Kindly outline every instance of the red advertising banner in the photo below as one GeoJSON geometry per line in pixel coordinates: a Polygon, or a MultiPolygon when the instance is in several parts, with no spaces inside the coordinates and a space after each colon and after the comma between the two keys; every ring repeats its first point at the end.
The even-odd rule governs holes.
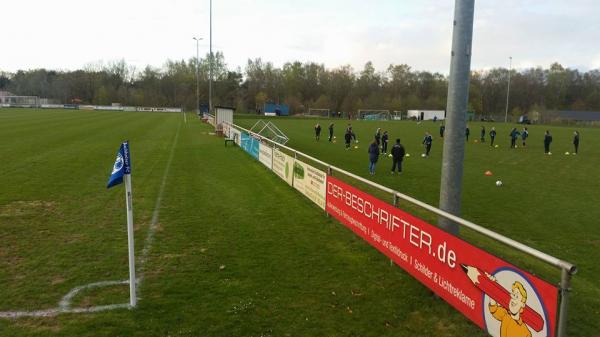
{"type": "Polygon", "coordinates": [[[491,335],[499,337],[554,337],[558,300],[558,288],[518,268],[513,265],[389,204],[359,190],[333,177],[327,176],[326,211],[332,215],[380,251],[491,335]]]}

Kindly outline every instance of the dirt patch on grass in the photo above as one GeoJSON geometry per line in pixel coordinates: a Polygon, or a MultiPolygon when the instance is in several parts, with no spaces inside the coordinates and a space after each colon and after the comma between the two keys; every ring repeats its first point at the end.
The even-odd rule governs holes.
{"type": "Polygon", "coordinates": [[[83,242],[83,241],[87,240],[88,236],[83,234],[75,233],[77,234],[71,234],[64,238],[64,242],[68,244],[77,243],[83,242]]]}
{"type": "Polygon", "coordinates": [[[33,332],[61,332],[62,328],[57,319],[52,319],[21,319],[16,321],[15,325],[19,327],[27,330],[33,332]]]}
{"type": "Polygon", "coordinates": [[[586,240],[588,244],[589,244],[596,247],[600,246],[600,240],[586,240]]]}
{"type": "Polygon", "coordinates": [[[165,254],[161,256],[163,257],[161,258],[168,259],[179,258],[185,256],[184,254],[165,254]]]}
{"type": "MultiPolygon", "coordinates": [[[[134,220],[134,231],[138,231],[141,229],[150,229],[152,225],[148,222],[135,222],[134,220]]],[[[155,232],[162,232],[163,230],[162,224],[158,223],[154,226],[155,232]]]]}
{"type": "Polygon", "coordinates": [[[15,201],[5,205],[0,205],[0,217],[16,217],[37,215],[41,215],[45,214],[52,213],[56,210],[57,204],[54,202],[38,200],[31,201],[15,201]]]}
{"type": "Polygon", "coordinates": [[[444,320],[441,320],[436,323],[436,330],[440,332],[440,335],[444,336],[445,335],[452,335],[449,333],[457,331],[456,330],[456,326],[452,323],[444,320]]]}
{"type": "Polygon", "coordinates": [[[57,276],[53,278],[51,282],[51,285],[56,285],[61,284],[65,282],[65,280],[64,278],[60,276],[57,276]]]}
{"type": "Polygon", "coordinates": [[[425,323],[425,318],[423,313],[419,311],[414,311],[410,313],[409,312],[407,322],[410,322],[410,326],[417,327],[425,323]]]}
{"type": "Polygon", "coordinates": [[[8,248],[0,246],[0,268],[4,269],[12,280],[17,280],[17,281],[25,279],[25,275],[19,272],[19,267],[23,262],[24,258],[18,255],[11,253],[8,248]]]}
{"type": "Polygon", "coordinates": [[[88,308],[100,305],[107,305],[117,303],[121,303],[127,300],[128,296],[128,285],[118,284],[120,285],[113,285],[105,287],[87,289],[83,291],[83,293],[76,296],[72,302],[72,307],[77,307],[88,308]]]}

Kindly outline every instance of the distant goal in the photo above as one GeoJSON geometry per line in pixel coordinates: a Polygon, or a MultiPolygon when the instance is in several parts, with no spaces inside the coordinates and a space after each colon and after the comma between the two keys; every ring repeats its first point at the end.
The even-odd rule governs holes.
{"type": "Polygon", "coordinates": [[[358,110],[358,119],[363,120],[390,120],[393,118],[392,117],[389,110],[358,110]]]}
{"type": "Polygon", "coordinates": [[[331,113],[330,109],[321,109],[309,108],[307,114],[304,115],[308,116],[321,117],[327,118],[331,117],[331,113]]]}
{"type": "Polygon", "coordinates": [[[0,96],[0,107],[15,107],[34,108],[40,106],[40,98],[37,96],[0,96]]]}

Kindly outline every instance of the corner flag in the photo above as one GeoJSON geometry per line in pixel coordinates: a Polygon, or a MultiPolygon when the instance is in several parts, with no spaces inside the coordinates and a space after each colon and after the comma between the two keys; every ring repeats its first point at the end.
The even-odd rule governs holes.
{"type": "Polygon", "coordinates": [[[128,141],[124,141],[121,145],[116,158],[107,186],[109,188],[122,183],[123,181],[123,175],[131,173],[130,159],[129,146],[128,141]]]}
{"type": "Polygon", "coordinates": [[[128,141],[124,141],[120,146],[107,186],[109,188],[122,183],[125,182],[126,203],[127,215],[128,249],[129,261],[129,275],[130,297],[130,306],[135,307],[137,302],[136,289],[135,263],[134,244],[133,211],[131,177],[131,167],[129,146],[128,141]]]}

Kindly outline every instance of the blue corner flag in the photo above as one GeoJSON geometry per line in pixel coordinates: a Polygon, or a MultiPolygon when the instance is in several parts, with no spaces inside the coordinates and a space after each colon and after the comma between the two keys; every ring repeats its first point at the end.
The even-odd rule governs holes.
{"type": "Polygon", "coordinates": [[[123,175],[131,173],[130,158],[129,146],[128,141],[124,141],[121,145],[116,158],[107,187],[109,188],[122,183],[123,181],[123,175]]]}

